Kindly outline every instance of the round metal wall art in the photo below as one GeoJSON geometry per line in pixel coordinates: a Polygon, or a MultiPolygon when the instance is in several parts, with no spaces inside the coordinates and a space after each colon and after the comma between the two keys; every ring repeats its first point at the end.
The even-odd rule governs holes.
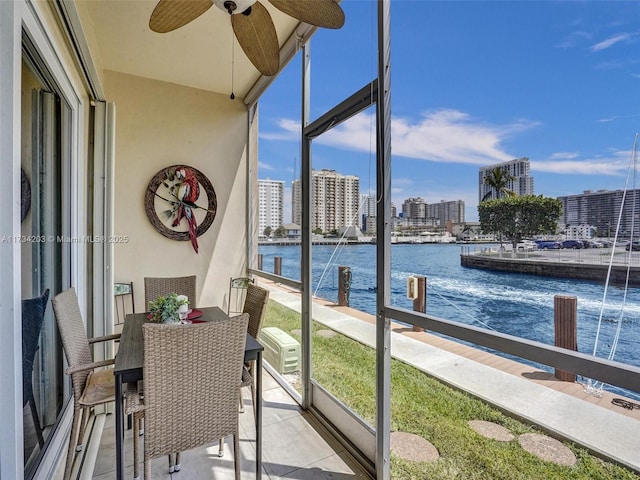
{"type": "Polygon", "coordinates": [[[205,233],[213,223],[217,212],[217,201],[214,189],[210,181],[201,171],[186,165],[174,165],[162,169],[152,177],[146,189],[144,204],[147,217],[155,229],[165,237],[174,240],[184,241],[191,240],[195,251],[198,251],[197,238],[205,233]],[[194,225],[196,214],[206,212],[203,220],[199,224],[194,225]],[[206,205],[201,200],[201,189],[206,195],[206,205]],[[184,232],[185,224],[189,230],[184,232]]]}

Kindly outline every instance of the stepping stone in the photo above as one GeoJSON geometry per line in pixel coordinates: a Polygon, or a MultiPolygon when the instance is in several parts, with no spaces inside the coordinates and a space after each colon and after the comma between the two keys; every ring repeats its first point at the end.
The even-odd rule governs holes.
{"type": "Polygon", "coordinates": [[[574,466],[577,460],[575,456],[571,450],[559,441],[548,436],[540,434],[534,434],[530,433],[521,435],[518,440],[523,449],[536,456],[546,461],[565,466],[574,466]]]}
{"type": "Polygon", "coordinates": [[[331,330],[318,330],[317,333],[320,337],[327,338],[331,338],[336,336],[337,334],[335,331],[331,330]]]}
{"type": "Polygon", "coordinates": [[[300,329],[294,329],[290,331],[292,332],[291,333],[298,336],[302,336],[302,330],[300,329]]]}
{"type": "Polygon", "coordinates": [[[417,435],[404,432],[392,432],[390,436],[390,448],[393,453],[405,460],[416,462],[431,462],[435,461],[439,458],[439,454],[436,448],[429,442],[425,439],[417,435]]]}
{"type": "Polygon", "coordinates": [[[467,423],[473,430],[484,437],[503,442],[507,442],[514,439],[514,435],[506,428],[495,423],[481,420],[472,420],[467,423]]]}

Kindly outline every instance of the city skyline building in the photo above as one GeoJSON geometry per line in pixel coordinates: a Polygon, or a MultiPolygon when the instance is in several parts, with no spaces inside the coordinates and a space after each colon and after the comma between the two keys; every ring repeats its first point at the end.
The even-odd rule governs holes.
{"type": "Polygon", "coordinates": [[[478,199],[480,203],[491,192],[493,200],[498,198],[498,192],[495,192],[493,188],[485,183],[485,178],[496,168],[501,168],[512,177],[508,183],[506,188],[512,191],[518,196],[525,195],[534,195],[534,179],[530,173],[530,163],[528,157],[523,157],[505,162],[479,168],[478,199]]]}
{"type": "Polygon", "coordinates": [[[363,232],[374,232],[371,234],[375,234],[375,230],[374,226],[377,213],[376,212],[376,205],[375,196],[367,194],[360,194],[360,215],[361,223],[360,227],[363,232]]]}
{"type": "Polygon", "coordinates": [[[411,197],[406,199],[405,199],[402,205],[402,213],[404,218],[419,219],[427,219],[427,205],[424,199],[420,197],[411,197]]]}
{"type": "Polygon", "coordinates": [[[402,220],[396,223],[399,226],[407,227],[434,226],[446,226],[449,222],[456,223],[464,222],[465,218],[465,202],[461,200],[450,201],[442,200],[438,203],[428,203],[420,197],[410,197],[405,199],[402,205],[402,220]]]}
{"type": "MultiPolygon", "coordinates": [[[[311,230],[320,229],[324,232],[329,232],[345,227],[354,226],[358,227],[360,223],[359,218],[360,195],[359,190],[359,177],[352,175],[343,175],[333,170],[324,169],[312,171],[311,192],[311,230]]],[[[302,196],[300,180],[294,180],[292,186],[292,212],[293,222],[302,226],[301,209],[301,200],[302,196]]]]}
{"type": "Polygon", "coordinates": [[[456,223],[463,223],[465,220],[465,202],[461,200],[449,201],[442,200],[438,203],[427,204],[427,218],[433,218],[438,219],[439,226],[446,226],[449,222],[456,223]]]}
{"type": "Polygon", "coordinates": [[[640,189],[628,190],[625,195],[624,190],[599,190],[595,191],[587,190],[580,194],[556,197],[562,204],[562,213],[558,221],[559,231],[577,232],[577,229],[586,226],[595,229],[597,236],[610,238],[614,236],[620,218],[619,234],[624,238],[630,238],[633,226],[633,237],[637,238],[640,234],[640,222],[636,219],[640,211],[640,189]],[[620,212],[624,199],[624,204],[621,217],[620,212]]]}
{"type": "Polygon", "coordinates": [[[263,236],[266,228],[270,227],[273,231],[284,224],[284,209],[283,205],[284,199],[284,181],[266,179],[262,180],[258,179],[258,200],[259,204],[258,221],[258,232],[259,236],[263,236]]]}

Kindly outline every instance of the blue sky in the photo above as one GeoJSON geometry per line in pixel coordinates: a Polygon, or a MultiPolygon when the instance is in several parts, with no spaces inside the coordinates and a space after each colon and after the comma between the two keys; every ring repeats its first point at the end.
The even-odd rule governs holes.
{"type": "MultiPolygon", "coordinates": [[[[640,128],[640,2],[606,1],[447,1],[393,0],[391,14],[392,100],[392,200],[399,208],[405,198],[420,196],[431,204],[443,200],[465,200],[467,221],[477,220],[478,167],[522,157],[530,158],[535,193],[551,197],[575,194],[588,190],[623,189],[635,136],[640,128]]],[[[347,24],[340,30],[321,30],[312,38],[312,120],[369,82],[377,73],[376,4],[366,0],[343,0],[347,24]]],[[[299,173],[300,61],[298,54],[260,100],[259,178],[285,180],[287,189],[299,173]]],[[[314,141],[313,169],[328,168],[360,177],[360,192],[375,191],[375,109],[368,110],[314,141]]],[[[291,221],[288,206],[284,222],[291,221]]]]}

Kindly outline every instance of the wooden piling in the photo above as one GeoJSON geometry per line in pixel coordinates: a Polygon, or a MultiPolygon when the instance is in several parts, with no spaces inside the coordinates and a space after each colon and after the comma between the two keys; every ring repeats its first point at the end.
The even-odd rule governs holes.
{"type": "Polygon", "coordinates": [[[282,264],[282,257],[277,256],[275,257],[274,258],[274,274],[277,275],[281,276],[282,264]]]}
{"type": "Polygon", "coordinates": [[[258,270],[262,270],[263,268],[263,254],[259,254],[261,253],[257,254],[257,268],[258,270]]]}
{"type": "MultiPolygon", "coordinates": [[[[577,340],[577,298],[572,296],[566,296],[556,295],[554,298],[554,314],[555,336],[555,346],[575,351],[578,349],[577,340]]],[[[563,381],[576,382],[576,374],[555,368],[555,377],[563,381]]]]}
{"type": "MultiPolygon", "coordinates": [[[[417,287],[418,296],[413,301],[413,309],[415,312],[426,313],[426,293],[427,281],[426,277],[422,276],[416,276],[418,283],[418,289],[417,287]]],[[[425,332],[424,328],[414,325],[413,324],[412,331],[417,332],[425,332]]]]}
{"type": "Polygon", "coordinates": [[[350,267],[346,266],[338,266],[338,306],[349,306],[349,298],[351,282],[351,274],[350,267]]]}

